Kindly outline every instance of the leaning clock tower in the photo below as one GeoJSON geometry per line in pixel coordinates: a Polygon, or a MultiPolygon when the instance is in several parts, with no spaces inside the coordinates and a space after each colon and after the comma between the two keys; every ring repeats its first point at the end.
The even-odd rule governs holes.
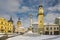
{"type": "Polygon", "coordinates": [[[39,5],[38,12],[38,33],[40,34],[44,34],[44,10],[42,5],[39,5]]]}

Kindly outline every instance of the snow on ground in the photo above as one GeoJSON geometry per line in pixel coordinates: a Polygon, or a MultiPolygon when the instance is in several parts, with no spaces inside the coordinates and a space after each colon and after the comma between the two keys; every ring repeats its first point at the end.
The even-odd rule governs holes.
{"type": "MultiPolygon", "coordinates": [[[[25,35],[20,35],[16,34],[8,35],[9,36],[15,36],[7,39],[8,40],[60,40],[60,35],[39,35],[36,33],[32,33],[32,31],[30,31],[24,34],[25,35]]],[[[1,38],[3,35],[0,35],[1,38]]]]}
{"type": "Polygon", "coordinates": [[[54,39],[52,40],[60,40],[60,35],[58,36],[54,39]]]}
{"type": "Polygon", "coordinates": [[[53,39],[56,40],[60,40],[60,38],[56,38],[58,39],[53,39]]]}
{"type": "Polygon", "coordinates": [[[1,38],[3,35],[0,35],[1,38]]]}
{"type": "Polygon", "coordinates": [[[0,37],[2,37],[4,33],[0,33],[0,37]]]}
{"type": "Polygon", "coordinates": [[[39,35],[35,33],[32,33],[32,31],[30,31],[28,32],[23,35],[19,35],[15,37],[9,38],[6,40],[50,40],[48,39],[53,40],[51,39],[55,40],[60,39],[60,35],[39,35]]]}
{"type": "Polygon", "coordinates": [[[40,40],[50,38],[52,38],[56,36],[48,35],[43,35],[39,36],[35,37],[37,36],[33,37],[21,35],[19,36],[17,36],[12,38],[6,39],[9,40],[40,40]]]}

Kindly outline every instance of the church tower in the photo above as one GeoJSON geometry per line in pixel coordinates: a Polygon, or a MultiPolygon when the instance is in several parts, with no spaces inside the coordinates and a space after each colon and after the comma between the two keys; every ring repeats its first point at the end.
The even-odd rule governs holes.
{"type": "Polygon", "coordinates": [[[19,17],[17,23],[17,27],[21,27],[22,25],[19,17]]]}
{"type": "MultiPolygon", "coordinates": [[[[42,4],[40,4],[38,10],[38,33],[40,34],[44,34],[44,10],[42,4]]],[[[39,1],[42,2],[42,0],[39,1]]]]}

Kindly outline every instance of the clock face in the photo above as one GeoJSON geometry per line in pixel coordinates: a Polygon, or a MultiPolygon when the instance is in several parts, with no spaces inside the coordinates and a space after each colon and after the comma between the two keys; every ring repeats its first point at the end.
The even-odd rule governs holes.
{"type": "Polygon", "coordinates": [[[39,13],[43,13],[44,12],[43,8],[39,8],[39,13]]]}
{"type": "Polygon", "coordinates": [[[39,22],[42,23],[42,21],[39,22]]]}

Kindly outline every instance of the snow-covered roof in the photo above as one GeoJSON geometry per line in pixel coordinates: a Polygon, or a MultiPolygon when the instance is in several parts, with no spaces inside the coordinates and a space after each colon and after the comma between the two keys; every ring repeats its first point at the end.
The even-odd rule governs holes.
{"type": "MultiPolygon", "coordinates": [[[[56,25],[58,24],[50,23],[44,23],[44,25],[56,25]]],[[[35,23],[31,23],[34,24],[38,24],[38,22],[33,22],[35,23]]]]}
{"type": "Polygon", "coordinates": [[[59,19],[60,19],[60,17],[56,17],[59,19]]]}
{"type": "Polygon", "coordinates": [[[49,23],[44,23],[44,25],[47,25],[49,23]]]}
{"type": "Polygon", "coordinates": [[[44,23],[44,25],[56,25],[58,24],[50,23],[44,23]]]}
{"type": "Polygon", "coordinates": [[[23,27],[18,27],[21,28],[25,28],[23,27]]]}
{"type": "Polygon", "coordinates": [[[48,39],[55,40],[60,40],[60,38],[57,34],[56,36],[54,35],[43,35],[37,36],[33,35],[31,36],[33,37],[29,36],[20,35],[15,37],[9,38],[6,40],[50,40],[48,39]]]}
{"type": "Polygon", "coordinates": [[[34,33],[32,31],[28,31],[27,33],[34,33]]]}
{"type": "Polygon", "coordinates": [[[38,22],[34,22],[31,24],[38,24],[38,22]]]}
{"type": "MultiPolygon", "coordinates": [[[[26,29],[25,28],[21,26],[21,27],[18,28],[26,29]]],[[[17,29],[17,26],[16,27],[17,29]]]]}

